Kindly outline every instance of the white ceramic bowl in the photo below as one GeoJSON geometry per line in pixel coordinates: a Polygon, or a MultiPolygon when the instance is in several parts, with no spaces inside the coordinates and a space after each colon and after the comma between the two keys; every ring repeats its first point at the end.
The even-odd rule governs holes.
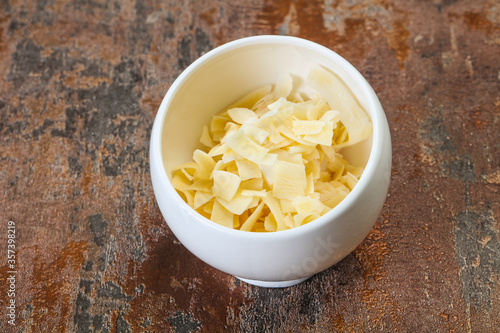
{"type": "Polygon", "coordinates": [[[292,37],[276,36],[256,36],[233,41],[208,52],[189,66],[174,82],[161,103],[152,129],[150,147],[150,164],[153,188],[160,209],[167,223],[180,242],[196,256],[208,264],[251,284],[268,287],[282,287],[294,285],[335,264],[355,249],[372,228],[384,204],[389,186],[391,165],[391,142],[389,129],[383,109],[374,91],[358,71],[344,59],[329,49],[307,40],[292,37]],[[323,216],[312,222],[294,229],[271,233],[256,233],[233,230],[219,225],[203,217],[188,206],[176,192],[170,181],[172,168],[191,160],[193,151],[199,146],[199,139],[203,125],[208,123],[212,115],[253,90],[267,84],[277,83],[284,75],[291,74],[296,78],[305,79],[311,67],[317,63],[335,72],[347,84],[372,119],[374,133],[370,139],[342,151],[343,155],[352,163],[364,165],[365,169],[356,187],[339,205],[323,216]]]}

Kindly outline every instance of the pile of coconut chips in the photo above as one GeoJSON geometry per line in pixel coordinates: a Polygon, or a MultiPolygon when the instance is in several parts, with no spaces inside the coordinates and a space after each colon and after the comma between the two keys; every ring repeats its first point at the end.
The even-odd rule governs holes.
{"type": "Polygon", "coordinates": [[[307,86],[316,91],[309,96],[293,90],[293,79],[289,77],[275,86],[265,86],[251,93],[213,117],[209,125],[204,126],[200,141],[207,149],[193,151],[193,161],[179,166],[173,171],[172,184],[181,196],[192,208],[205,217],[224,226],[245,231],[265,232],[278,231],[294,228],[313,221],[339,204],[356,185],[363,171],[362,167],[353,166],[338,153],[341,148],[358,143],[372,135],[372,125],[370,119],[358,103],[347,86],[336,75],[320,66],[312,68],[307,79],[307,86]]]}

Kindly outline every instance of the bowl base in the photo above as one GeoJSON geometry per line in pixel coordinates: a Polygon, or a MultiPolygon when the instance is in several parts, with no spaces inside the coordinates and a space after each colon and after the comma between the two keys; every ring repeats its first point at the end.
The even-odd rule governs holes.
{"type": "Polygon", "coordinates": [[[254,280],[237,277],[236,278],[240,280],[249,284],[261,287],[272,288],[283,288],[293,286],[305,281],[311,277],[313,276],[309,276],[309,277],[299,279],[283,281],[268,281],[254,280]]]}

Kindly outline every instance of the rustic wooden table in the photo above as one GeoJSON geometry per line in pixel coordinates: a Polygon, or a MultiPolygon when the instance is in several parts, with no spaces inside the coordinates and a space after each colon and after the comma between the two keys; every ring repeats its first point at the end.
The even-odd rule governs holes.
{"type": "Polygon", "coordinates": [[[0,2],[0,332],[220,332],[224,331],[269,332],[315,331],[320,332],[500,332],[500,93],[500,2],[493,0],[471,1],[318,0],[152,1],[4,1],[0,2]],[[388,199],[372,231],[356,250],[335,266],[292,288],[268,289],[250,286],[210,267],[189,253],[176,239],[164,221],[155,202],[150,179],[148,156],[149,134],[159,103],[176,77],[197,57],[217,46],[242,36],[276,34],[299,36],[323,44],[353,63],[374,87],[386,111],[393,138],[393,171],[388,199]]]}

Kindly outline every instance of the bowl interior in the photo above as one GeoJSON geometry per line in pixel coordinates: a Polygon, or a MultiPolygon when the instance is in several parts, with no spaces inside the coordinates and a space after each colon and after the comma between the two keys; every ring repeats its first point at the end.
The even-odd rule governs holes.
{"type": "MultiPolygon", "coordinates": [[[[201,147],[199,140],[203,125],[208,124],[212,116],[255,89],[268,84],[277,84],[286,74],[291,74],[298,89],[307,93],[308,89],[304,84],[311,67],[319,64],[337,74],[349,87],[361,106],[366,110],[369,116],[373,119],[373,114],[366,96],[366,88],[359,73],[341,57],[325,48],[313,43],[292,39],[278,41],[273,38],[264,39],[256,43],[250,39],[240,43],[231,43],[218,48],[204,55],[183,72],[169,90],[161,107],[166,109],[163,121],[161,147],[163,160],[167,175],[171,177],[171,170],[180,164],[190,161],[194,150],[201,147]]],[[[343,150],[342,154],[350,163],[365,167],[369,158],[373,139],[369,139],[343,150]]]]}

